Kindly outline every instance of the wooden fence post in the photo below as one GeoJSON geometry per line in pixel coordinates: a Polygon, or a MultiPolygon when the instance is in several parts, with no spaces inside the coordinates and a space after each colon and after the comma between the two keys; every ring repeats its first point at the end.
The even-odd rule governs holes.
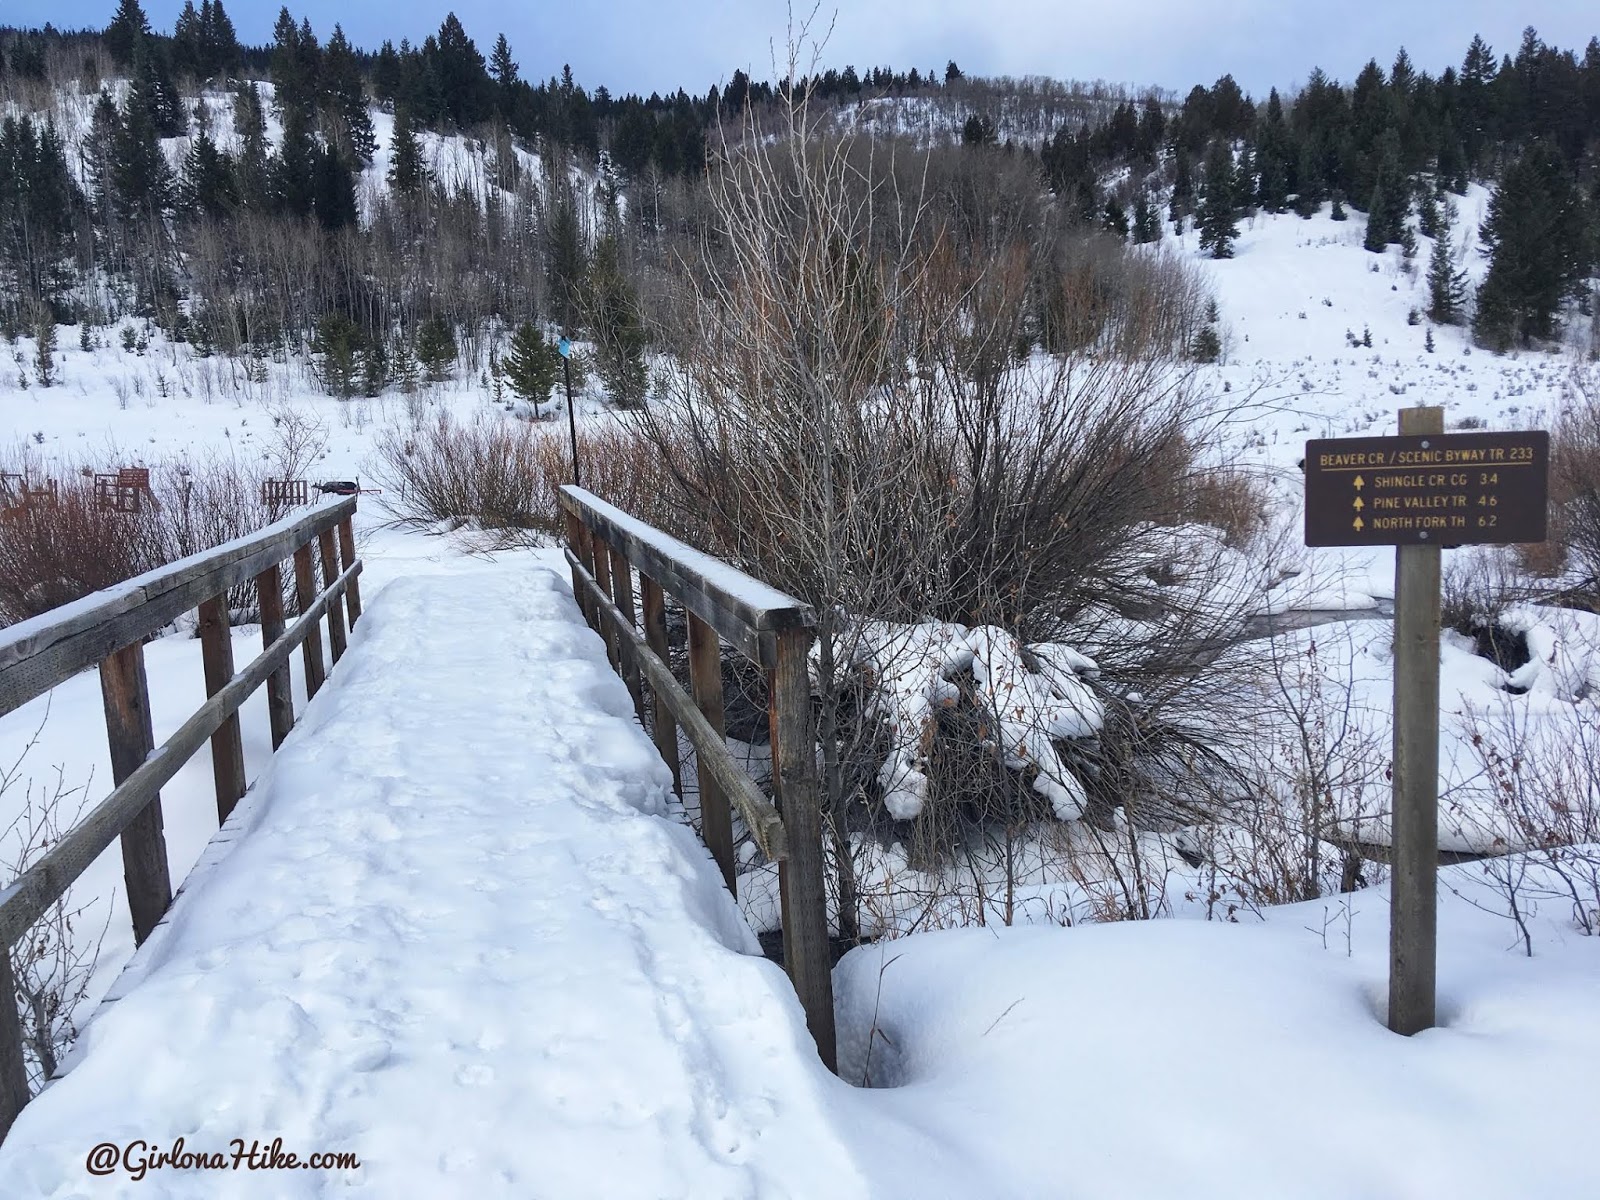
{"type": "Polygon", "coordinates": [[[15,1001],[16,987],[9,947],[0,947],[0,999],[5,1002],[0,1004],[0,1141],[4,1138],[22,1109],[30,1099],[22,1030],[15,1001]]]}
{"type": "MultiPolygon", "coordinates": [[[[142,645],[136,641],[102,661],[99,669],[107,727],[114,784],[119,785],[145,762],[155,747],[142,645]]],[[[120,834],[127,896],[137,946],[144,942],[169,907],[172,896],[164,836],[159,792],[120,834]]]]}
{"type": "MultiPolygon", "coordinates": [[[[318,534],[318,541],[323,589],[332,586],[339,576],[338,557],[333,529],[327,529],[318,534]]],[[[343,609],[341,604],[335,603],[328,606],[327,613],[332,659],[335,665],[343,656],[347,643],[343,609]]]]}
{"type": "Polygon", "coordinates": [[[785,960],[822,1060],[830,1071],[837,1071],[836,1048],[821,825],[807,657],[812,632],[803,628],[778,633],[776,665],[769,673],[769,705],[775,788],[780,804],[789,856],[780,866],[780,877],[786,884],[784,943],[785,960]]]}
{"type": "MultiPolygon", "coordinates": [[[[338,525],[338,536],[340,551],[341,569],[347,569],[356,562],[356,548],[353,530],[353,518],[347,517],[338,525]]],[[[349,626],[352,631],[361,614],[362,610],[358,575],[351,577],[346,586],[345,597],[349,626]]]]}
{"type": "MultiPolygon", "coordinates": [[[[612,547],[610,552],[612,585],[616,604],[631,627],[638,627],[631,567],[623,551],[617,547],[612,547]]],[[[623,676],[633,700],[637,718],[642,725],[646,722],[640,670],[632,652],[632,644],[624,640],[619,640],[623,676]]]]}
{"type": "MultiPolygon", "coordinates": [[[[199,625],[207,697],[214,696],[234,678],[235,668],[229,615],[225,595],[202,602],[199,608],[199,625]]],[[[229,715],[211,738],[211,746],[219,824],[225,821],[248,789],[238,714],[229,715]]]]}
{"type": "MultiPolygon", "coordinates": [[[[645,639],[650,648],[663,663],[670,663],[666,626],[665,595],[659,583],[641,572],[640,581],[642,615],[645,639]]],[[[672,773],[674,792],[682,798],[683,792],[679,754],[677,724],[669,708],[658,696],[654,696],[652,730],[655,746],[672,773]]]]}
{"type": "MultiPolygon", "coordinates": [[[[725,734],[725,710],[721,670],[721,651],[719,637],[715,630],[693,613],[688,613],[691,690],[695,703],[719,737],[725,734]]],[[[737,894],[729,798],[715,781],[701,771],[699,775],[699,796],[703,838],[720,868],[730,892],[737,894]]]]}
{"type": "MultiPolygon", "coordinates": [[[[263,645],[267,649],[284,634],[286,625],[284,616],[281,571],[279,564],[273,564],[256,577],[256,586],[261,615],[263,645]]],[[[280,747],[294,725],[293,697],[290,669],[287,660],[269,676],[267,683],[267,701],[274,752],[280,747]]]]}
{"type": "MultiPolygon", "coordinates": [[[[297,606],[300,613],[306,613],[316,600],[317,592],[313,570],[310,542],[295,550],[293,557],[295,574],[297,606]]],[[[303,645],[303,651],[308,699],[315,696],[325,680],[326,670],[324,664],[320,624],[314,623],[303,645]]]]}

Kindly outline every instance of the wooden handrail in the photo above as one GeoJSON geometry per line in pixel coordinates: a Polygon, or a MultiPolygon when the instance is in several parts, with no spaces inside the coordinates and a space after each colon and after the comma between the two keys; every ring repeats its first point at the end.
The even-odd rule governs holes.
{"type": "Polygon", "coordinates": [[[643,682],[653,694],[653,735],[681,790],[676,737],[680,727],[697,753],[702,834],[731,892],[737,885],[729,805],[738,810],[763,854],[778,863],[785,965],[798,994],[819,1054],[830,1070],[837,1069],[821,824],[807,660],[816,622],[813,610],[802,602],[650,526],[577,486],[561,488],[574,595],[589,625],[604,638],[611,663],[628,683],[643,722],[643,682]],[[725,742],[720,643],[725,641],[767,672],[775,807],[734,762],[725,742]],[[672,595],[685,609],[689,626],[689,692],[676,679],[667,660],[664,596],[672,595]],[[636,626],[635,595],[642,599],[643,632],[636,626]],[[636,593],[630,572],[636,568],[641,580],[636,593]]]}
{"type": "Polygon", "coordinates": [[[308,674],[322,678],[320,622],[328,620],[334,662],[345,651],[345,615],[353,626],[360,613],[353,521],[357,501],[348,497],[280,521],[241,539],[177,562],[0,632],[0,716],[90,666],[99,663],[115,787],[28,869],[0,892],[0,1140],[30,1097],[21,1028],[16,1010],[10,950],[117,837],[122,839],[126,885],[136,944],[142,944],[170,905],[172,896],[161,820],[160,789],[210,740],[220,819],[224,821],[246,788],[236,715],[246,699],[267,682],[274,749],[282,742],[294,720],[286,672],[295,648],[306,646],[308,674]],[[160,747],[153,744],[142,642],[188,608],[198,608],[208,699],[160,747]],[[254,582],[261,605],[264,649],[248,666],[234,672],[226,605],[229,588],[254,582]],[[312,545],[319,550],[323,586],[301,571],[296,620],[284,627],[281,563],[291,557],[310,563],[312,545]]]}

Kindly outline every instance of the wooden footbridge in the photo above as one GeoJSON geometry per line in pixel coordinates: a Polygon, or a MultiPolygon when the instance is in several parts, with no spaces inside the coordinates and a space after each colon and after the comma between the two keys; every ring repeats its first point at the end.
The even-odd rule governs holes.
{"type": "MultiPolygon", "coordinates": [[[[24,1035],[13,1003],[12,952],[94,861],[118,840],[137,951],[113,1007],[130,1006],[170,968],[144,944],[168,938],[165,959],[183,960],[190,942],[204,941],[231,888],[252,894],[241,860],[281,842],[308,876],[257,900],[283,928],[327,919],[316,888],[343,896],[354,877],[381,891],[416,869],[410,855],[474,804],[479,824],[500,823],[527,852],[520,859],[492,846],[470,862],[473,895],[421,873],[434,907],[398,922],[415,942],[414,963],[461,949],[441,914],[573,866],[553,860],[535,871],[540,846],[590,829],[572,814],[602,812],[648,846],[675,836],[659,816],[587,799],[593,779],[621,797],[650,792],[635,777],[668,779],[681,797],[691,755],[698,782],[706,872],[736,888],[735,814],[763,860],[779,864],[785,968],[822,1066],[834,1069],[835,1046],[813,729],[806,664],[815,622],[806,606],[661,533],[578,488],[563,489],[570,593],[548,563],[484,582],[399,580],[362,604],[352,498],[322,503],[242,538],[0,632],[0,717],[91,668],[98,670],[113,772],[112,789],[0,897],[0,1134],[32,1113],[24,1035]],[[174,893],[163,830],[161,789],[208,744],[227,852],[202,854],[206,885],[174,893]],[[196,610],[208,699],[159,745],[152,726],[144,644],[196,610]],[[749,658],[768,678],[774,765],[770,797],[736,763],[723,736],[722,657],[725,646],[749,658]],[[584,678],[598,660],[615,671],[595,695],[625,686],[631,714],[567,706],[543,724],[515,710],[545,701],[538,677],[584,678]],[[349,863],[308,843],[318,823],[311,797],[331,767],[336,763],[339,808],[325,819],[369,831],[348,844],[349,863]],[[240,731],[241,704],[265,687],[274,762],[249,781],[240,731]],[[241,669],[229,617],[249,598],[260,611],[262,652],[241,669]],[[637,762],[592,748],[583,730],[602,727],[646,755],[637,762]],[[333,747],[368,745],[386,722],[413,732],[384,754],[333,747]],[[669,650],[669,605],[687,624],[687,670],[669,650]],[[538,766],[539,756],[587,764],[566,785],[538,766]],[[312,707],[297,715],[289,670],[297,653],[312,707]],[[470,759],[448,732],[465,722],[480,730],[470,759]],[[475,712],[451,714],[432,696],[468,696],[475,712]],[[495,596],[511,613],[496,625],[495,596]]],[[[259,976],[305,982],[316,964],[265,931],[257,946],[226,937],[195,953],[198,975],[183,986],[217,989],[204,1013],[226,1004],[226,973],[208,973],[219,960],[260,953],[259,976]]],[[[75,1103],[113,1119],[118,1068],[98,1042],[36,1104],[61,1113],[75,1103]],[[70,1087],[80,1072],[100,1086],[70,1087]]],[[[540,963],[541,937],[557,942],[573,917],[545,896],[527,900],[529,915],[514,944],[480,949],[507,958],[495,979],[516,973],[519,955],[540,963]]],[[[597,865],[592,881],[574,874],[567,895],[578,908],[627,890],[597,865]]],[[[721,959],[664,973],[651,966],[641,997],[696,972],[746,971],[721,959]]],[[[448,980],[425,980],[400,957],[387,987],[402,999],[448,980]]],[[[139,1082],[128,1080],[128,1126],[150,1116],[139,1082]]],[[[411,1085],[443,1095],[450,1082],[416,1064],[411,1085]]],[[[272,1081],[243,1077],[217,1083],[244,1098],[272,1081]]],[[[149,1052],[176,1072],[185,1069],[185,1051],[160,1045],[149,1052]]],[[[308,1014],[336,1000],[314,990],[295,1002],[308,1014]]],[[[352,961],[390,962],[387,948],[375,941],[352,961]]],[[[222,1034],[212,1053],[252,1055],[222,1034]]],[[[746,930],[728,934],[748,957],[756,943],[746,930]]],[[[49,1125],[23,1120],[9,1144],[49,1125]]],[[[618,959],[618,980],[639,968],[618,959]]],[[[643,901],[624,907],[646,923],[643,901]]]]}

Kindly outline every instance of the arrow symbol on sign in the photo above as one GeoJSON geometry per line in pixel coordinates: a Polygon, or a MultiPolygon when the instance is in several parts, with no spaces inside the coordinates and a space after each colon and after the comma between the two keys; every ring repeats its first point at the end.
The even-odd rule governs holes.
{"type": "Polygon", "coordinates": [[[1357,496],[1353,504],[1354,509],[1359,512],[1365,507],[1364,502],[1360,496],[1357,496]]]}
{"type": "Polygon", "coordinates": [[[1358,533],[1365,527],[1365,523],[1360,516],[1357,516],[1353,523],[1353,527],[1358,533]]]}
{"type": "Polygon", "coordinates": [[[1358,474],[1353,481],[1353,485],[1358,492],[1364,487],[1364,480],[1362,476],[1358,474]]]}

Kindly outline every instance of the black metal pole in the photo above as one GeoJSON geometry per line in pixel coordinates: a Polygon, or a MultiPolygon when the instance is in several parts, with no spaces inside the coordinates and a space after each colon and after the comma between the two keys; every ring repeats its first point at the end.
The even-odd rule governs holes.
{"type": "Polygon", "coordinates": [[[581,486],[581,481],[579,469],[578,450],[570,373],[570,360],[564,356],[563,365],[568,406],[569,430],[571,441],[572,473],[574,486],[581,486]]]}

